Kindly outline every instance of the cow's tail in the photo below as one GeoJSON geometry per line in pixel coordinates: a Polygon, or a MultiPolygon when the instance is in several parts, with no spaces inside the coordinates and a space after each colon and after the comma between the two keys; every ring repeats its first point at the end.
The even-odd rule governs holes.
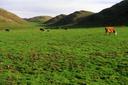
{"type": "Polygon", "coordinates": [[[117,32],[113,33],[116,35],[117,35],[117,32]]]}
{"type": "Polygon", "coordinates": [[[117,32],[115,30],[113,31],[116,36],[117,34],[117,32]]]}

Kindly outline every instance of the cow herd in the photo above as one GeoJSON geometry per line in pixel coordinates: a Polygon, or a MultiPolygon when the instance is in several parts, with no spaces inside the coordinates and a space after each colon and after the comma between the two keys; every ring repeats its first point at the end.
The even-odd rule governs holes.
{"type": "MultiPolygon", "coordinates": [[[[106,27],[105,28],[105,34],[109,35],[112,34],[117,35],[117,32],[115,28],[116,27],[110,26],[106,27]]],[[[40,31],[45,31],[49,32],[51,30],[47,30],[43,28],[40,28],[40,31]]],[[[68,30],[68,29],[69,28],[65,27],[61,29],[68,30]]]]}
{"type": "MultiPolygon", "coordinates": [[[[110,27],[105,27],[105,34],[109,35],[112,34],[117,35],[117,31],[116,30],[113,26],[108,26],[110,27]]],[[[50,29],[46,29],[42,27],[39,29],[39,30],[43,32],[45,31],[48,32],[50,31],[50,29]]],[[[5,29],[6,32],[10,32],[10,29],[8,28],[5,29]]],[[[65,28],[62,29],[67,30],[69,29],[65,27],[65,28]]]]}

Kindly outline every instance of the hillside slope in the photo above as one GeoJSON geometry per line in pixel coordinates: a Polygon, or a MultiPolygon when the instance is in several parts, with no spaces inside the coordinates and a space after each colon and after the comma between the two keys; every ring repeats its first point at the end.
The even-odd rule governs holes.
{"type": "Polygon", "coordinates": [[[0,9],[0,29],[2,29],[10,27],[10,28],[13,27],[21,27],[28,24],[27,22],[16,15],[1,8],[0,9]]]}
{"type": "Polygon", "coordinates": [[[125,0],[121,2],[116,4],[116,5],[113,6],[109,8],[105,9],[98,13],[91,15],[87,17],[81,18],[81,20],[75,25],[78,26],[86,26],[90,27],[97,26],[104,26],[108,25],[106,26],[111,25],[120,25],[118,26],[127,25],[128,23],[128,1],[126,0],[125,0]]]}

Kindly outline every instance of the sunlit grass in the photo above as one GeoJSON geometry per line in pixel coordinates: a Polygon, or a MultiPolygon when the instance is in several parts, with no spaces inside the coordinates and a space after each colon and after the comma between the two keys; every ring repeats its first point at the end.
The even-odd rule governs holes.
{"type": "Polygon", "coordinates": [[[102,28],[85,29],[79,28],[81,29],[57,30],[51,30],[48,32],[43,32],[38,29],[28,29],[10,30],[10,32],[3,31],[5,30],[0,31],[0,84],[3,85],[11,84],[16,85],[87,85],[126,85],[128,80],[128,40],[127,35],[128,37],[128,31],[127,27],[118,27],[117,31],[118,35],[117,36],[111,35],[105,35],[104,33],[104,29],[102,28]]]}

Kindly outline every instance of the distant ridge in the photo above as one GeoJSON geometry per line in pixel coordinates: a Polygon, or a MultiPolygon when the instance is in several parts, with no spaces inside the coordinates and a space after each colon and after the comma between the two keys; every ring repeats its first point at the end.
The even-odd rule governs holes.
{"type": "Polygon", "coordinates": [[[109,8],[103,10],[98,13],[91,15],[90,16],[81,18],[81,20],[77,22],[78,23],[74,26],[81,26],[88,27],[103,26],[114,26],[112,25],[117,26],[128,25],[128,1],[126,0],[122,1],[121,2],[116,4],[109,8]]]}
{"type": "Polygon", "coordinates": [[[81,11],[77,11],[66,16],[57,22],[52,25],[62,26],[67,25],[71,25],[77,23],[80,19],[81,18],[88,16],[94,13],[91,12],[82,10],[81,11]]]}
{"type": "Polygon", "coordinates": [[[71,25],[77,23],[77,20],[78,22],[80,18],[91,15],[92,14],[94,13],[92,12],[81,10],[82,11],[77,11],[68,15],[60,15],[48,21],[47,24],[51,26],[58,26],[71,25]],[[51,24],[51,22],[52,22],[52,23],[51,24]]]}
{"type": "Polygon", "coordinates": [[[65,14],[61,14],[45,22],[45,24],[50,25],[52,25],[56,23],[65,17],[67,16],[65,14]]]}
{"type": "Polygon", "coordinates": [[[51,19],[53,17],[49,16],[38,16],[30,18],[26,18],[24,19],[31,22],[42,23],[43,23],[51,19]]]}

